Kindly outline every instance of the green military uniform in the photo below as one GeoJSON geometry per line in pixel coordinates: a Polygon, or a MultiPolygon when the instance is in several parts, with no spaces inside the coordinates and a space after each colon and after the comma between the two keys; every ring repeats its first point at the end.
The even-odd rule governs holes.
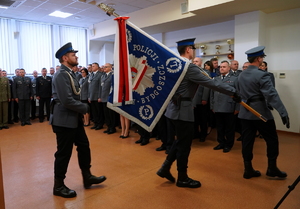
{"type": "Polygon", "coordinates": [[[8,104],[9,100],[11,97],[10,87],[9,83],[8,78],[4,77],[0,77],[0,129],[5,128],[7,127],[8,121],[8,104]]]}

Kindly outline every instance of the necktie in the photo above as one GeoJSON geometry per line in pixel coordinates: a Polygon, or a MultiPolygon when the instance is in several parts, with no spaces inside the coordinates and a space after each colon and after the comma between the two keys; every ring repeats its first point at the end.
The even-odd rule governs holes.
{"type": "Polygon", "coordinates": [[[222,78],[222,80],[226,77],[223,75],[222,78]]]}
{"type": "Polygon", "coordinates": [[[91,80],[94,76],[94,73],[91,73],[91,80]]]}

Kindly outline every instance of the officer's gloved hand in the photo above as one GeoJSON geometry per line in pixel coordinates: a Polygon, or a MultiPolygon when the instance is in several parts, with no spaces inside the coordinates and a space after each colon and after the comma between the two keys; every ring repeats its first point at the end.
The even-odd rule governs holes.
{"type": "Polygon", "coordinates": [[[282,116],[282,121],[284,125],[288,128],[290,128],[290,124],[289,117],[288,116],[284,116],[283,118],[282,116]]]}
{"type": "Polygon", "coordinates": [[[233,99],[236,103],[240,103],[241,101],[241,97],[235,92],[232,97],[233,99]]]}

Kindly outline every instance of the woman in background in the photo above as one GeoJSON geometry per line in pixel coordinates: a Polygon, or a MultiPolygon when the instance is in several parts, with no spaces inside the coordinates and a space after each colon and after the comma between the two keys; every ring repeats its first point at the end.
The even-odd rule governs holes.
{"type": "MultiPolygon", "coordinates": [[[[81,90],[80,97],[82,103],[86,103],[89,104],[88,101],[88,70],[85,68],[84,67],[81,71],[82,78],[80,78],[79,82],[81,90]]],[[[90,124],[90,118],[89,113],[85,113],[87,114],[84,114],[84,126],[89,126],[90,124]]]]}
{"type": "Polygon", "coordinates": [[[273,86],[275,87],[275,78],[273,73],[269,72],[268,71],[267,62],[263,61],[263,62],[259,67],[259,69],[263,70],[269,73],[270,75],[273,86]]]}

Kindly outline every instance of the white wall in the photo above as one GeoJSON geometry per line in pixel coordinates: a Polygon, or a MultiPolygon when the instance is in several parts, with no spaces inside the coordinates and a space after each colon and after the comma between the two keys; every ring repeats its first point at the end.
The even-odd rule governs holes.
{"type": "MultiPolygon", "coordinates": [[[[274,13],[267,15],[266,28],[266,52],[267,56],[265,60],[268,64],[269,71],[275,73],[276,88],[280,96],[288,111],[291,122],[291,127],[289,131],[293,132],[300,133],[300,112],[299,97],[300,81],[299,83],[300,73],[299,59],[300,57],[300,43],[299,39],[300,35],[300,8],[274,13]],[[286,77],[284,80],[279,78],[280,71],[286,73],[286,77]]],[[[286,130],[283,125],[277,113],[274,113],[278,130],[286,130]]]]}

